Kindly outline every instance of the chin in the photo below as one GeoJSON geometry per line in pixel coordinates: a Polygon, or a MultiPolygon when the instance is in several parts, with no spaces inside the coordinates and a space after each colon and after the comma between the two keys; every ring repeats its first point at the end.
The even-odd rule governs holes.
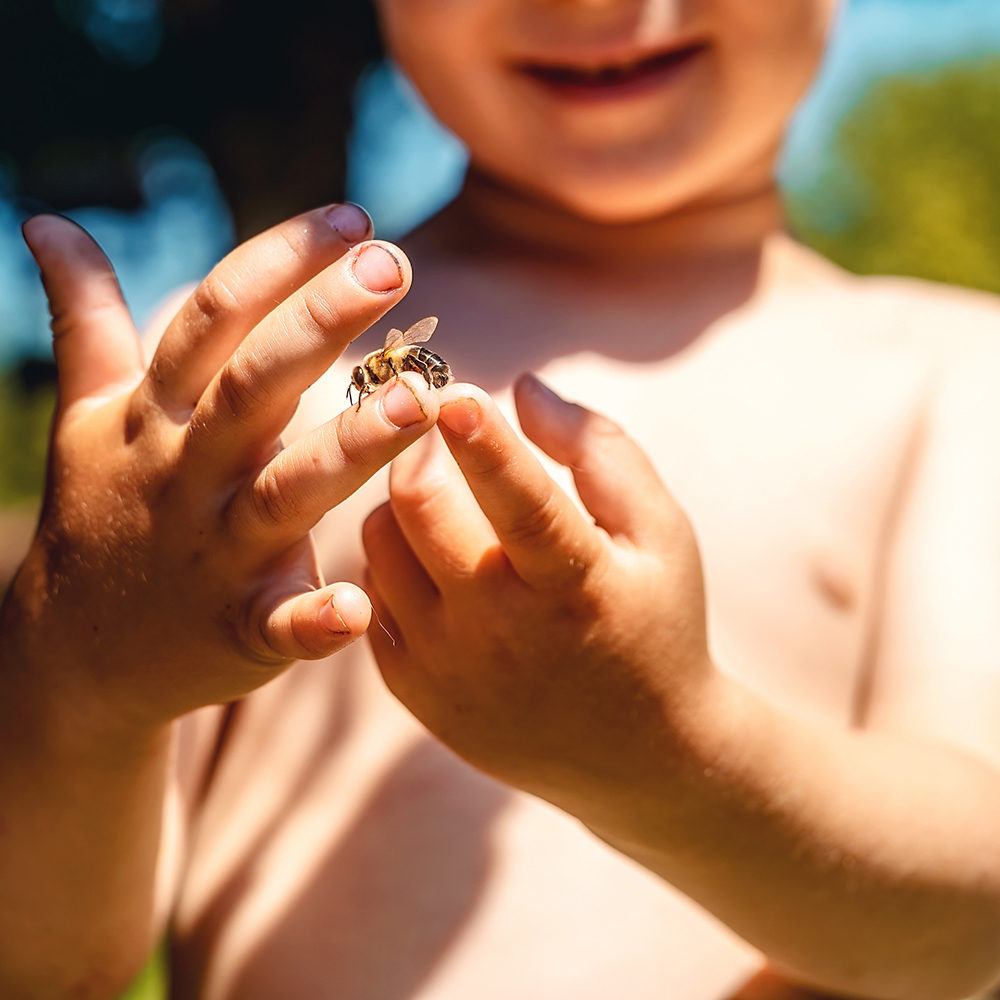
{"type": "Polygon", "coordinates": [[[477,160],[483,171],[547,203],[587,220],[611,225],[633,223],[667,214],[705,197],[734,167],[711,143],[663,129],[654,135],[629,136],[627,141],[581,144],[555,141],[532,134],[533,143],[518,135],[507,147],[480,148],[477,160]]]}
{"type": "Polygon", "coordinates": [[[613,178],[546,185],[542,190],[535,186],[536,192],[546,200],[557,204],[564,210],[587,221],[609,225],[624,225],[650,220],[678,210],[698,196],[668,177],[651,182],[650,177],[635,178],[617,176],[613,178]]]}

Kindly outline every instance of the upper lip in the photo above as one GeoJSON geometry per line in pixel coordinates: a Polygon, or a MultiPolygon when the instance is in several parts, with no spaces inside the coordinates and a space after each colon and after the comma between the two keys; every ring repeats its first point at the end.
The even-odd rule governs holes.
{"type": "Polygon", "coordinates": [[[522,72],[552,84],[568,86],[595,87],[611,86],[629,82],[651,72],[669,67],[707,48],[709,44],[701,39],[628,57],[610,58],[577,61],[556,57],[550,59],[529,57],[516,62],[515,67],[522,72]]]}

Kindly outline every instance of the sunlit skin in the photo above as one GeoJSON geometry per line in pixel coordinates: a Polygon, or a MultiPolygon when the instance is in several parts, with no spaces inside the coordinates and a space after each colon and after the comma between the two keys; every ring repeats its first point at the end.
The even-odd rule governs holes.
{"type": "Polygon", "coordinates": [[[833,7],[833,0],[771,0],[765,6],[745,0],[682,3],[678,0],[597,0],[593,2],[530,0],[386,0],[379,5],[384,33],[391,51],[444,122],[468,143],[478,166],[495,181],[544,197],[576,218],[606,222],[642,222],[707,201],[715,202],[770,188],[772,165],[785,121],[814,72],[833,7]],[[651,56],[683,55],[671,69],[636,80],[631,87],[568,87],[547,82],[544,72],[569,68],[579,71],[630,65],[651,56]]]}
{"type": "Polygon", "coordinates": [[[814,69],[833,6],[820,0],[382,0],[386,43],[437,112],[469,145],[474,165],[460,198],[388,256],[361,256],[371,234],[351,211],[310,213],[236,250],[168,326],[147,369],[107,266],[85,235],[61,219],[37,218],[25,228],[55,311],[61,399],[43,528],[5,605],[0,730],[0,995],[113,997],[171,919],[177,997],[385,1000],[793,1000],[822,995],[941,1000],[984,992],[1000,975],[1000,711],[1000,522],[1000,310],[992,298],[907,282],[851,278],[784,237],[771,172],[782,126],[814,69]],[[352,368],[386,335],[429,314],[441,317],[432,345],[463,381],[434,392],[417,376],[388,384],[338,416],[352,368]],[[244,695],[234,713],[205,706],[244,695]],[[407,295],[369,336],[347,345],[407,295]]]}

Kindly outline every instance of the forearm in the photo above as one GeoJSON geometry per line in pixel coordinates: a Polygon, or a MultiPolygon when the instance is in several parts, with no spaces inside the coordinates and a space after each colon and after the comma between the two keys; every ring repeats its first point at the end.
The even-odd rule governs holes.
{"type": "Polygon", "coordinates": [[[157,868],[161,855],[167,782],[171,759],[171,726],[145,730],[131,729],[104,716],[79,692],[61,692],[60,674],[48,669],[7,629],[0,654],[0,996],[15,998],[113,998],[140,967],[161,930],[162,916],[157,914],[157,868]]]}
{"type": "Polygon", "coordinates": [[[620,823],[595,824],[595,830],[620,849],[681,888],[787,970],[824,989],[893,1000],[966,996],[983,990],[1000,972],[1000,777],[989,767],[950,749],[876,734],[808,725],[779,712],[733,683],[719,678],[714,723],[683,736],[690,755],[682,768],[672,767],[663,780],[662,811],[648,808],[620,823]]]}

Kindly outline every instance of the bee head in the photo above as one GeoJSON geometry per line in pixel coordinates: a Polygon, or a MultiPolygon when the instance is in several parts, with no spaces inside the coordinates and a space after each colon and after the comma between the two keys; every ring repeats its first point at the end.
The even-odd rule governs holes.
{"type": "Polygon", "coordinates": [[[359,391],[364,389],[365,383],[365,379],[363,369],[359,366],[355,366],[352,372],[352,381],[354,385],[359,391]]]}

